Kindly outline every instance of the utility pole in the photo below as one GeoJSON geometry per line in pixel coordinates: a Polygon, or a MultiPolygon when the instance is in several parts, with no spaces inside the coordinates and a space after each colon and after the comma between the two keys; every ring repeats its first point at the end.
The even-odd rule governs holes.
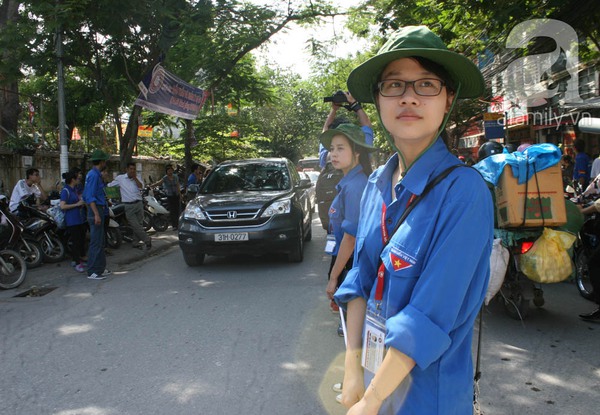
{"type": "Polygon", "coordinates": [[[59,25],[56,35],[57,76],[58,78],[58,116],[60,145],[60,165],[61,175],[69,170],[68,159],[68,139],[66,133],[66,116],[64,88],[63,52],[62,35],[62,26],[59,25]]]}

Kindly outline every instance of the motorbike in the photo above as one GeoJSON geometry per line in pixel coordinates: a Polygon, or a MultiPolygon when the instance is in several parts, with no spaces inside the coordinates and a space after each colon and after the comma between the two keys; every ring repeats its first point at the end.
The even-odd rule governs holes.
{"type": "Polygon", "coordinates": [[[143,192],[144,210],[144,219],[143,224],[144,230],[148,231],[150,228],[154,228],[158,232],[162,232],[166,231],[169,225],[169,212],[154,196],[154,192],[150,187],[146,187],[143,192]]]}
{"type": "Polygon", "coordinates": [[[108,245],[114,248],[119,247],[122,241],[131,242],[133,241],[133,231],[126,218],[125,209],[125,205],[122,203],[114,203],[110,209],[111,221],[113,221],[118,225],[117,229],[119,234],[120,240],[117,246],[116,241],[116,237],[114,242],[107,238],[108,245]]]}
{"type": "Polygon", "coordinates": [[[16,226],[12,226],[8,218],[2,221],[2,229],[0,241],[0,288],[5,289],[10,289],[18,287],[25,279],[27,271],[27,265],[25,261],[18,252],[8,248],[19,244],[21,229],[16,226]]]}
{"type": "Polygon", "coordinates": [[[109,247],[115,249],[119,248],[124,238],[121,230],[121,226],[116,219],[116,215],[112,207],[109,206],[109,221],[108,226],[106,230],[106,242],[109,247]]]}
{"type": "Polygon", "coordinates": [[[575,244],[573,257],[575,265],[575,280],[577,288],[581,296],[592,301],[594,300],[593,288],[590,281],[590,276],[588,263],[592,253],[595,250],[600,246],[600,214],[593,214],[586,217],[582,227],[577,235],[575,244]]]}
{"type": "Polygon", "coordinates": [[[20,203],[18,208],[19,218],[24,227],[24,235],[26,239],[35,241],[40,245],[45,262],[54,263],[62,261],[65,256],[65,247],[61,239],[57,234],[57,227],[56,223],[52,217],[46,213],[28,204],[27,198],[20,203]]]}
{"type": "Polygon", "coordinates": [[[8,210],[8,201],[4,196],[0,196],[0,213],[5,219],[6,225],[12,229],[13,234],[13,238],[10,239],[6,247],[17,252],[18,252],[27,264],[28,268],[35,268],[41,265],[43,261],[43,255],[41,247],[35,240],[24,237],[24,227],[20,220],[8,210]]]}
{"type": "Polygon", "coordinates": [[[494,237],[502,239],[502,243],[508,250],[510,255],[508,266],[502,286],[499,293],[503,304],[508,315],[514,319],[523,320],[526,318],[529,312],[531,301],[537,307],[542,307],[545,302],[542,285],[531,280],[521,271],[519,263],[520,256],[526,253],[530,250],[534,243],[543,234],[543,228],[509,228],[505,229],[494,229],[494,237]]]}

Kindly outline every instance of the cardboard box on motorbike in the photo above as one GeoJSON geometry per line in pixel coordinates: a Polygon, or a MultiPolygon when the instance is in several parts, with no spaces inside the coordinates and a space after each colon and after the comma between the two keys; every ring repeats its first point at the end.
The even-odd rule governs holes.
{"type": "Polygon", "coordinates": [[[519,184],[513,173],[512,169],[509,165],[505,166],[495,190],[498,226],[502,228],[525,226],[526,227],[557,226],[564,225],[567,221],[561,169],[558,164],[537,172],[529,179],[527,183],[519,184]],[[525,212],[525,220],[522,219],[525,212]]]}

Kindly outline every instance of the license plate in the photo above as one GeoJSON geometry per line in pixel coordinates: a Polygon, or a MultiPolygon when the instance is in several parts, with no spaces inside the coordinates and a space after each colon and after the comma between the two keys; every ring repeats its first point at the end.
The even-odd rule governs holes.
{"type": "Polygon", "coordinates": [[[248,235],[248,233],[243,232],[245,233],[223,233],[215,234],[215,241],[218,242],[228,242],[243,241],[247,241],[249,240],[248,235]]]}

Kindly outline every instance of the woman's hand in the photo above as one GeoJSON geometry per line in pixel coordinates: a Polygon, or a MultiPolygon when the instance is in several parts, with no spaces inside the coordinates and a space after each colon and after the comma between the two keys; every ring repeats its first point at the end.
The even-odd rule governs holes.
{"type": "Polygon", "coordinates": [[[361,399],[361,400],[351,407],[347,413],[347,415],[377,415],[379,411],[380,405],[373,406],[366,402],[365,399],[361,399]]]}
{"type": "Polygon", "coordinates": [[[327,295],[330,300],[333,300],[333,297],[337,288],[337,278],[332,278],[331,276],[327,285],[326,290],[327,295]]]}
{"type": "MultiPolygon", "coordinates": [[[[351,408],[363,398],[365,390],[362,371],[350,370],[346,368],[343,381],[342,398],[341,403],[347,408],[351,408]]],[[[352,412],[358,414],[363,412],[352,412]]]]}

